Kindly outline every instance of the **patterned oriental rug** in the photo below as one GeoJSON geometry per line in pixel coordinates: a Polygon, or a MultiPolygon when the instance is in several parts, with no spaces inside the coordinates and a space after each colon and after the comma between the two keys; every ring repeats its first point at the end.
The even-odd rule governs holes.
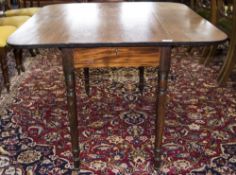
{"type": "MultiPolygon", "coordinates": [[[[236,91],[235,84],[231,83],[225,87],[218,87],[216,80],[220,65],[217,61],[209,67],[204,67],[198,64],[199,56],[195,54],[190,56],[183,47],[173,51],[172,67],[169,82],[168,102],[163,144],[162,166],[158,172],[154,171],[153,164],[154,125],[157,78],[157,68],[145,68],[145,75],[146,82],[143,94],[140,94],[138,87],[138,72],[136,68],[104,69],[91,69],[91,98],[85,94],[83,77],[81,70],[76,71],[78,105],[80,142],[82,165],[80,175],[182,175],[186,174],[201,175],[236,175],[236,91]]],[[[11,94],[2,93],[0,103],[1,107],[0,128],[0,175],[68,175],[72,173],[71,168],[72,158],[67,116],[66,100],[64,78],[61,65],[61,56],[59,51],[55,49],[50,50],[44,49],[34,58],[26,57],[27,71],[16,79],[12,79],[13,84],[11,94]]],[[[13,56],[10,52],[9,59],[13,56]]]]}

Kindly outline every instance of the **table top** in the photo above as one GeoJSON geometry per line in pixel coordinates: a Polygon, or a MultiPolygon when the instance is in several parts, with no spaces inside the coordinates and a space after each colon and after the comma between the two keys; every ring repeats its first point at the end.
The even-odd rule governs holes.
{"type": "Polygon", "coordinates": [[[178,3],[156,2],[120,2],[118,3],[82,3],[62,4],[45,6],[36,14],[25,23],[15,32],[8,38],[8,44],[14,47],[22,48],[57,47],[65,48],[86,47],[111,46],[157,46],[192,45],[201,45],[219,43],[227,39],[227,35],[219,30],[206,20],[201,17],[185,5],[178,3]]]}

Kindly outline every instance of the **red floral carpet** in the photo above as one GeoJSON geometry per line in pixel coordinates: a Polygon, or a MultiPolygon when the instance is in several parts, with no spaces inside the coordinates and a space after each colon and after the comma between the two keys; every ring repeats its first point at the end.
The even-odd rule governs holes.
{"type": "MultiPolygon", "coordinates": [[[[236,91],[232,84],[225,88],[218,87],[216,81],[219,65],[212,65],[209,69],[198,64],[198,56],[190,56],[181,51],[176,50],[173,52],[172,67],[169,82],[168,102],[163,145],[163,164],[157,173],[153,168],[153,155],[155,104],[155,94],[157,83],[156,68],[146,68],[145,73],[146,85],[142,95],[138,89],[138,73],[136,69],[92,69],[91,74],[91,98],[85,94],[83,78],[81,71],[77,71],[77,89],[81,156],[82,162],[80,175],[172,175],[176,174],[211,175],[236,175],[236,91]]],[[[68,127],[64,78],[61,65],[61,56],[59,50],[40,50],[41,54],[37,56],[14,92],[8,97],[13,99],[1,109],[0,126],[0,174],[9,175],[54,175],[71,174],[71,148],[68,127]]]]}

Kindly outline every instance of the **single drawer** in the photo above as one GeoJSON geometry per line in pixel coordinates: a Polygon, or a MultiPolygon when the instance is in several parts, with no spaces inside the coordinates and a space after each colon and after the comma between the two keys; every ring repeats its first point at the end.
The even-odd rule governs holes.
{"type": "Polygon", "coordinates": [[[159,66],[160,59],[160,55],[159,48],[155,47],[101,47],[99,48],[80,48],[74,49],[73,55],[75,68],[92,67],[96,68],[103,67],[138,67],[142,66],[147,67],[154,67],[159,66]]]}

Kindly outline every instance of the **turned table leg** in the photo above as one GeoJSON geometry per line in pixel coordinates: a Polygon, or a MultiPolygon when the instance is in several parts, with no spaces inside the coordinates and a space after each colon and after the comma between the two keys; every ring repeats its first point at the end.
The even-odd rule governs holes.
{"type": "Polygon", "coordinates": [[[89,68],[84,68],[83,71],[84,74],[85,88],[86,93],[89,97],[90,90],[89,79],[89,68]]]}
{"type": "Polygon", "coordinates": [[[73,159],[74,163],[74,167],[75,169],[79,169],[80,163],[79,153],[80,153],[79,145],[78,132],[78,123],[76,105],[76,101],[75,82],[75,77],[73,63],[73,56],[72,54],[73,50],[71,49],[62,49],[63,57],[63,69],[65,78],[67,95],[67,96],[68,116],[69,120],[70,133],[72,146],[73,159]]]}
{"type": "Polygon", "coordinates": [[[139,67],[139,89],[142,94],[144,87],[144,67],[140,66],[142,67],[139,67]]]}
{"type": "Polygon", "coordinates": [[[167,84],[168,78],[168,74],[170,70],[170,64],[171,52],[171,48],[169,47],[162,47],[161,49],[160,62],[160,66],[158,70],[158,79],[157,98],[157,110],[155,127],[155,149],[154,147],[155,164],[154,162],[155,169],[159,169],[161,162],[161,149],[162,139],[164,127],[165,110],[166,102],[167,84]]]}
{"type": "Polygon", "coordinates": [[[18,75],[20,75],[21,71],[24,72],[25,70],[23,66],[22,55],[22,49],[14,49],[13,51],[16,63],[16,68],[18,72],[18,75]]]}

